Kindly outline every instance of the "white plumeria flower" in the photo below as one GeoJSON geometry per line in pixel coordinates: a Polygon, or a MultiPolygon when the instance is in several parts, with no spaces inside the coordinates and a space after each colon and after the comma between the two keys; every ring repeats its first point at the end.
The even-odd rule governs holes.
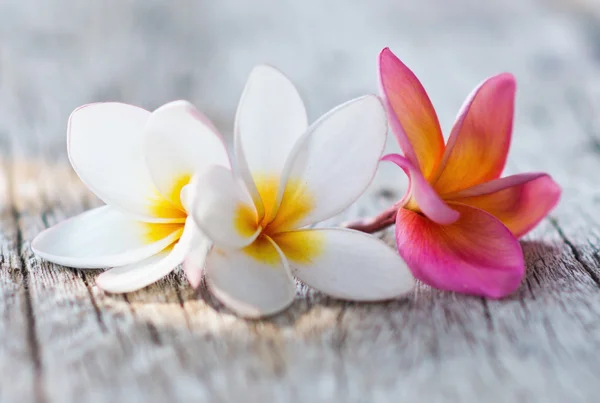
{"type": "MultiPolygon", "coordinates": [[[[61,265],[78,268],[114,268],[101,274],[96,281],[99,287],[110,292],[130,292],[146,286],[165,276],[181,263],[192,246],[197,250],[207,249],[209,240],[199,232],[191,219],[187,219],[187,204],[181,195],[187,195],[192,174],[214,164],[225,168],[230,166],[228,155],[220,136],[210,121],[186,101],[177,101],[165,105],[152,112],[130,105],[118,103],[99,103],[82,106],[74,111],[69,120],[67,141],[69,158],[74,169],[86,186],[107,204],[60,223],[38,235],[32,242],[32,250],[42,258],[61,265]]],[[[200,278],[188,277],[196,285],[200,278]]]]}
{"type": "Polygon", "coordinates": [[[306,284],[334,297],[359,301],[385,300],[403,295],[413,288],[414,280],[406,265],[394,250],[378,239],[364,233],[346,229],[316,229],[304,228],[336,215],[355,201],[366,189],[374,176],[386,141],[387,124],[385,111],[377,96],[365,96],[336,107],[308,128],[306,113],[301,99],[293,84],[282,74],[269,66],[259,66],[252,71],[239,105],[235,125],[235,155],[238,170],[235,174],[224,167],[214,166],[198,176],[194,183],[197,197],[192,202],[191,214],[200,228],[215,244],[207,256],[205,250],[192,253],[184,264],[188,272],[200,271],[205,266],[208,286],[218,299],[237,314],[248,317],[258,317],[277,313],[293,302],[296,288],[292,273],[306,284]]]}

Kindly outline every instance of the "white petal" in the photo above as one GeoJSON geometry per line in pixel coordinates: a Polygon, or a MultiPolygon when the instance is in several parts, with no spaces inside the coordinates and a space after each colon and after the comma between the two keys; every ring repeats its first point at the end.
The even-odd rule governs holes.
{"type": "Polygon", "coordinates": [[[256,211],[251,199],[242,182],[234,177],[232,172],[224,167],[215,165],[208,168],[205,172],[194,179],[193,189],[195,195],[190,213],[198,226],[217,246],[228,248],[241,248],[253,242],[260,232],[257,222],[256,211]]]}
{"type": "Polygon", "coordinates": [[[365,96],[348,102],[333,109],[316,122],[299,141],[292,154],[283,174],[283,180],[286,180],[286,189],[281,202],[288,215],[296,206],[301,205],[308,211],[294,224],[297,228],[318,222],[336,215],[350,205],[365,191],[375,174],[386,140],[387,124],[385,111],[377,96],[365,96]]]}
{"type": "Polygon", "coordinates": [[[146,128],[145,144],[146,158],[153,180],[160,193],[173,204],[179,208],[183,209],[180,199],[180,190],[188,183],[195,172],[200,172],[208,166],[214,164],[230,167],[228,154],[222,139],[210,121],[190,103],[186,101],[175,101],[162,106],[153,112],[148,121],[146,128]]]}
{"type": "Polygon", "coordinates": [[[186,185],[181,189],[180,196],[181,202],[183,207],[186,212],[191,210],[193,195],[194,197],[193,191],[193,187],[194,179],[192,176],[192,179],[190,183],[186,185]]]}
{"type": "Polygon", "coordinates": [[[279,261],[266,263],[260,261],[240,250],[230,250],[226,251],[214,248],[209,253],[206,266],[206,278],[207,284],[213,294],[227,307],[241,316],[252,318],[271,315],[281,311],[287,307],[293,302],[296,291],[295,283],[289,272],[285,258],[278,249],[270,243],[273,248],[272,252],[277,254],[279,261]]]}
{"type": "Polygon", "coordinates": [[[157,253],[178,239],[182,232],[182,224],[152,224],[138,221],[112,207],[104,206],[86,212],[66,220],[40,233],[32,242],[32,249],[34,253],[46,260],[66,266],[78,268],[102,268],[130,264],[147,258],[157,253]]]}
{"type": "Polygon", "coordinates": [[[173,221],[168,218],[182,218],[177,210],[164,200],[153,183],[146,163],[143,146],[144,128],[151,113],[135,106],[118,103],[97,103],[83,106],[75,110],[69,118],[67,147],[72,166],[86,186],[107,204],[117,207],[146,221],[160,222],[173,221]],[[156,207],[166,203],[166,207],[162,208],[160,216],[156,214],[156,207]]]}
{"type": "Polygon", "coordinates": [[[203,234],[198,230],[198,234],[183,263],[183,270],[192,288],[197,288],[200,284],[202,275],[204,271],[207,256],[210,250],[212,243],[208,237],[203,234]]]}
{"type": "Polygon", "coordinates": [[[257,188],[253,179],[266,180],[273,178],[278,181],[288,155],[299,137],[305,132],[308,126],[306,113],[303,102],[294,86],[289,79],[273,67],[261,65],[254,68],[250,75],[238,106],[235,124],[235,149],[239,173],[244,180],[262,216],[263,209],[257,188]]]}
{"type": "Polygon", "coordinates": [[[112,293],[123,293],[135,291],[144,287],[158,280],[171,272],[177,265],[172,266],[170,261],[168,266],[164,266],[165,259],[168,259],[172,252],[172,248],[170,247],[144,260],[128,265],[113,268],[102,273],[96,279],[96,285],[105,291],[112,293]]]}
{"type": "Polygon", "coordinates": [[[398,253],[379,239],[359,231],[343,229],[308,229],[281,234],[275,238],[288,259],[294,275],[308,285],[336,298],[358,301],[370,301],[385,300],[405,295],[413,289],[415,281],[405,262],[401,259],[398,253]],[[305,253],[308,249],[314,251],[310,256],[305,253]]]}
{"type": "Polygon", "coordinates": [[[151,284],[159,280],[170,273],[182,262],[189,251],[196,236],[196,227],[192,220],[187,219],[184,230],[180,240],[176,244],[149,258],[139,262],[125,266],[117,267],[104,272],[96,278],[96,285],[107,292],[116,293],[123,293],[135,291],[151,284]]]}

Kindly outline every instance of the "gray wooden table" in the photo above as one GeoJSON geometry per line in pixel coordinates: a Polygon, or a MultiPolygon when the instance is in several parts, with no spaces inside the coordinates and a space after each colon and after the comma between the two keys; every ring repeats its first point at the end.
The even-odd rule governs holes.
{"type": "MultiPolygon", "coordinates": [[[[86,0],[0,0],[0,403],[9,402],[421,402],[600,402],[600,111],[600,5],[594,1],[487,0],[305,1],[86,0]],[[501,71],[514,72],[519,82],[515,131],[508,172],[547,171],[565,188],[562,201],[552,215],[522,241],[528,271],[520,290],[502,302],[441,292],[420,284],[410,298],[382,304],[342,303],[300,286],[293,308],[267,321],[240,320],[217,303],[203,285],[195,292],[178,272],[142,291],[122,296],[106,295],[94,286],[96,273],[68,269],[38,260],[29,249],[31,239],[45,227],[99,204],[69,168],[65,146],[66,121],[71,109],[91,101],[117,100],[152,108],[174,99],[187,98],[209,115],[224,133],[230,133],[238,97],[251,66],[264,61],[278,66],[296,82],[307,104],[312,119],[351,97],[376,91],[376,54],[388,45],[421,77],[447,130],[467,93],[483,78],[501,71]]],[[[372,189],[344,217],[364,215],[385,207],[401,195],[405,180],[399,170],[383,166],[372,189]]]]}

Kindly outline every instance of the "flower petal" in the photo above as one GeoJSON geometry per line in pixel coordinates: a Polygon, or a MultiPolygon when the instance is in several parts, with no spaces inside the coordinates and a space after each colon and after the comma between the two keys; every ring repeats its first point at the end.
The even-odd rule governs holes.
{"type": "Polygon", "coordinates": [[[214,247],[209,254],[206,265],[206,280],[209,288],[215,296],[227,307],[241,316],[252,318],[271,315],[281,311],[291,304],[295,297],[296,287],[285,258],[277,246],[270,240],[262,246],[271,249],[267,253],[270,258],[266,261],[261,261],[241,250],[231,250],[225,251],[214,247]],[[275,263],[271,258],[274,255],[279,257],[275,263]]]}
{"type": "Polygon", "coordinates": [[[100,274],[96,279],[96,285],[101,289],[107,292],[114,293],[123,293],[132,292],[145,287],[165,276],[173,270],[175,266],[170,265],[165,268],[162,263],[170,256],[173,247],[169,247],[164,250],[146,259],[129,265],[112,268],[100,274]],[[158,267],[159,276],[155,275],[158,267]]]}
{"type": "Polygon", "coordinates": [[[409,191],[399,203],[400,206],[407,206],[413,198],[417,208],[430,219],[439,224],[450,224],[458,219],[459,213],[447,205],[437,194],[418,169],[405,158],[397,154],[390,154],[383,157],[381,161],[389,161],[394,163],[404,170],[409,178],[409,191]]]}
{"type": "Polygon", "coordinates": [[[211,248],[212,243],[208,237],[198,231],[198,234],[183,263],[183,269],[186,277],[192,288],[197,288],[200,284],[202,276],[204,272],[207,256],[211,248]]]}
{"type": "Polygon", "coordinates": [[[453,202],[450,206],[461,214],[459,220],[450,225],[438,225],[420,214],[404,209],[400,209],[397,216],[396,235],[398,250],[416,277],[427,284],[440,289],[493,298],[500,298],[510,294],[518,288],[524,273],[524,258],[519,242],[503,224],[491,215],[481,210],[453,202]]]}
{"type": "Polygon", "coordinates": [[[377,238],[359,231],[344,229],[307,229],[279,234],[274,239],[288,259],[294,275],[310,286],[336,298],[358,301],[374,301],[391,299],[407,294],[414,288],[414,279],[408,267],[393,249],[377,238]]]}
{"type": "Polygon", "coordinates": [[[187,219],[182,236],[174,246],[167,248],[161,252],[142,261],[128,265],[114,268],[104,272],[96,278],[96,285],[100,288],[111,293],[125,293],[135,291],[145,287],[159,280],[174,270],[178,265],[182,263],[186,255],[190,249],[196,235],[196,228],[193,220],[187,219]]]}
{"type": "MultiPolygon", "coordinates": [[[[306,130],[308,126],[306,112],[301,98],[296,89],[289,79],[273,67],[262,65],[253,68],[239,103],[235,123],[235,149],[238,172],[245,182],[257,207],[260,219],[271,206],[264,206],[261,197],[270,200],[269,196],[261,193],[261,189],[255,185],[255,180],[273,182],[276,186],[288,155],[297,140],[306,130]]],[[[269,192],[273,189],[264,189],[269,192]]]]}
{"type": "Polygon", "coordinates": [[[399,144],[407,158],[420,170],[428,180],[440,161],[444,150],[444,141],[436,113],[424,88],[413,72],[394,55],[389,48],[384,48],[380,54],[379,63],[380,80],[390,121],[390,125],[398,140],[399,144]]]}
{"type": "Polygon", "coordinates": [[[515,79],[511,74],[505,73],[490,78],[477,87],[468,98],[459,115],[449,138],[442,162],[438,170],[437,181],[433,182],[436,190],[442,195],[471,187],[499,177],[504,167],[510,143],[512,131],[516,85],[515,79]]]}
{"type": "Polygon", "coordinates": [[[214,165],[208,168],[205,172],[194,179],[193,187],[197,196],[192,202],[192,208],[190,213],[199,228],[218,246],[228,248],[241,248],[253,242],[259,234],[261,229],[258,225],[256,211],[251,199],[242,181],[237,179],[231,171],[221,166],[214,165]]]}
{"type": "Polygon", "coordinates": [[[181,190],[190,180],[193,174],[201,171],[210,165],[215,164],[230,167],[228,154],[222,139],[210,121],[196,109],[193,105],[186,101],[175,101],[162,106],[153,112],[148,121],[146,128],[145,146],[146,158],[153,180],[160,193],[174,206],[185,212],[180,197],[181,190]]]}
{"type": "Polygon", "coordinates": [[[179,238],[184,227],[180,224],[156,224],[141,222],[109,206],[103,206],[86,212],[66,220],[40,233],[32,242],[31,248],[35,254],[51,262],[70,267],[81,268],[101,268],[125,265],[143,260],[159,252],[179,238]]]}
{"type": "Polygon", "coordinates": [[[158,192],[151,178],[144,155],[144,128],[150,116],[150,112],[134,106],[120,103],[97,103],[82,106],[74,111],[69,118],[67,143],[69,158],[74,169],[86,186],[106,203],[129,213],[144,221],[155,222],[183,221],[185,217],[180,210],[170,205],[158,192]],[[161,211],[161,215],[157,217],[155,205],[167,204],[161,211]]]}
{"type": "Polygon", "coordinates": [[[355,99],[333,109],[316,122],[300,140],[291,154],[282,177],[285,188],[282,187],[278,198],[281,202],[273,224],[275,232],[305,226],[329,218],[342,211],[354,202],[367,188],[376,172],[379,159],[385,146],[387,127],[385,112],[377,96],[370,95],[355,99]]]}
{"type": "Polygon", "coordinates": [[[544,173],[527,173],[494,180],[462,191],[452,195],[451,200],[486,211],[498,219],[511,230],[516,237],[520,237],[535,227],[556,205],[560,197],[561,189],[551,177],[544,173]]]}

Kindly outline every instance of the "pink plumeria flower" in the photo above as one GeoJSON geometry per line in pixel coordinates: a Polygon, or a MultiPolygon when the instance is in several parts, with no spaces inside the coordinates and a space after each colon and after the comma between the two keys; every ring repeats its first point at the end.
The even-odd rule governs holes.
{"type": "Polygon", "coordinates": [[[199,232],[192,219],[188,219],[188,204],[185,196],[188,192],[190,179],[194,173],[214,164],[229,168],[229,158],[220,136],[210,122],[190,104],[184,101],[177,101],[165,105],[152,112],[130,105],[118,103],[99,103],[82,106],[74,111],[69,119],[67,143],[69,158],[74,169],[86,186],[107,204],[64,221],[42,232],[32,241],[32,251],[46,260],[69,267],[94,269],[113,267],[96,278],[97,285],[108,292],[130,292],[151,284],[169,273],[184,260],[190,248],[197,250],[208,247],[209,240],[199,232]]]}
{"type": "Polygon", "coordinates": [[[516,84],[513,75],[502,74],[489,78],[474,90],[465,103],[445,145],[435,111],[423,87],[411,70],[387,48],[380,53],[380,78],[390,123],[405,156],[389,155],[383,159],[395,163],[405,171],[411,180],[408,192],[398,204],[365,227],[357,225],[351,227],[372,230],[395,221],[398,250],[417,278],[436,288],[495,298],[506,296],[517,289],[523,277],[525,265],[522,250],[517,239],[535,227],[559,201],[560,188],[546,173],[529,173],[500,178],[507,156],[512,130],[516,84]]]}
{"type": "Polygon", "coordinates": [[[336,298],[363,301],[385,300],[403,295],[413,289],[414,279],[402,259],[381,240],[361,232],[345,229],[315,229],[307,227],[340,213],[360,196],[372,180],[385,145],[387,126],[385,110],[377,96],[365,96],[348,102],[330,111],[308,128],[304,104],[293,84],[280,72],[268,66],[258,66],[252,72],[239,104],[235,125],[235,159],[238,169],[234,173],[221,166],[212,167],[195,181],[197,198],[192,202],[191,213],[200,229],[215,243],[206,259],[204,249],[190,255],[185,264],[187,273],[199,272],[205,267],[207,284],[214,295],[227,307],[241,316],[260,317],[281,311],[293,302],[297,290],[293,275],[308,285],[336,298]]]}

